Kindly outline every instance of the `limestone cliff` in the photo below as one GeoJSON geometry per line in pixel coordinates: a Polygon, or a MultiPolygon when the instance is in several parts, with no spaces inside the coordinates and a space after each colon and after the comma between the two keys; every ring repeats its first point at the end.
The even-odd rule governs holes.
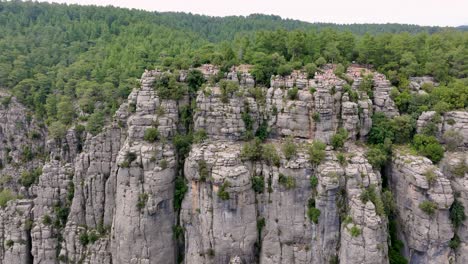
{"type": "MultiPolygon", "coordinates": [[[[467,170],[468,158],[465,151],[468,140],[466,111],[444,113],[436,123],[433,112],[423,113],[418,122],[418,131],[433,123],[439,140],[452,148],[438,166],[402,147],[394,150],[393,157],[383,172],[372,166],[366,155],[368,148],[364,143],[370,131],[373,112],[382,112],[391,118],[399,113],[390,95],[391,84],[382,74],[353,66],[340,78],[333,73],[333,65],[327,65],[311,79],[304,72],[295,71],[288,76],[272,76],[270,87],[257,87],[247,65],[238,65],[225,74],[224,81],[235,83],[236,91],[227,91],[221,82],[212,81],[220,69],[211,65],[204,65],[199,69],[208,81],[197,93],[183,96],[181,100],[163,99],[154,88],[154,84],[164,73],[158,70],[146,71],[126,102],[122,104],[103,131],[95,135],[87,134],[76,127],[70,128],[63,139],[54,139],[47,135],[47,129],[13,98],[0,107],[1,184],[4,190],[11,190],[10,199],[0,211],[0,263],[133,263],[137,264],[168,263],[281,263],[390,263],[389,237],[395,235],[403,242],[402,254],[412,263],[465,263],[468,259],[468,219],[455,228],[449,216],[455,200],[468,209],[467,170]],[[345,146],[334,149],[329,144],[341,127],[347,130],[345,146]],[[390,219],[383,201],[387,193],[392,197],[395,219],[390,219]],[[185,145],[184,137],[189,128],[203,137],[185,145]],[[317,160],[311,145],[324,141],[322,157],[317,160]],[[454,146],[444,135],[448,130],[458,134],[459,139],[454,146]],[[389,220],[397,221],[397,234],[389,234],[389,220]],[[455,237],[461,241],[457,251],[449,247],[455,237]],[[363,90],[360,84],[370,80],[372,92],[363,90]],[[254,135],[263,136],[264,142],[249,141],[254,135]],[[421,203],[430,203],[432,210],[422,209],[421,203]],[[363,75],[366,71],[373,76],[369,80],[363,75]],[[255,149],[251,153],[245,153],[248,147],[255,149]]],[[[186,86],[187,71],[180,71],[176,82],[186,86]]]]}

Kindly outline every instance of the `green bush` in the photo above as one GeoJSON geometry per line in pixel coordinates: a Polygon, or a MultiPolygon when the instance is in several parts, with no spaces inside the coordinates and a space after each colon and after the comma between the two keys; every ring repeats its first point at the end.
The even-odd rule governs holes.
{"type": "Polygon", "coordinates": [[[167,99],[178,100],[182,98],[187,92],[187,88],[185,85],[178,82],[177,81],[175,74],[164,72],[154,83],[154,88],[158,95],[162,99],[167,99]]]}
{"type": "Polygon", "coordinates": [[[458,249],[461,243],[461,241],[457,234],[454,234],[454,236],[449,242],[449,247],[454,250],[458,249]]]}
{"type": "Polygon", "coordinates": [[[205,160],[200,160],[198,163],[199,168],[198,170],[201,182],[205,182],[206,180],[209,176],[209,170],[207,164],[205,160]]]}
{"type": "Polygon", "coordinates": [[[144,136],[144,140],[150,142],[155,142],[158,138],[159,140],[160,134],[157,128],[147,128],[145,131],[144,136]]]}
{"type": "Polygon", "coordinates": [[[7,248],[11,248],[14,244],[14,241],[10,239],[8,240],[6,240],[5,244],[7,248]]]}
{"type": "Polygon", "coordinates": [[[39,178],[42,173],[42,168],[39,167],[31,171],[23,171],[21,175],[20,182],[23,186],[28,187],[38,182],[39,178]]]}
{"type": "Polygon", "coordinates": [[[266,224],[265,218],[262,217],[262,218],[257,219],[257,228],[259,236],[261,236],[261,233],[266,224]]]}
{"type": "Polygon", "coordinates": [[[346,156],[342,153],[338,153],[336,157],[337,157],[338,163],[343,166],[346,166],[347,165],[347,161],[346,156]]]}
{"type": "Polygon", "coordinates": [[[189,152],[190,152],[191,146],[193,139],[193,137],[191,133],[187,134],[176,134],[173,139],[172,141],[176,149],[177,154],[178,158],[182,159],[188,156],[189,152]]]}
{"type": "Polygon", "coordinates": [[[226,187],[227,189],[230,185],[229,181],[225,180],[223,184],[219,187],[218,193],[218,197],[222,200],[229,200],[230,198],[229,192],[227,192],[226,187]]]}
{"type": "Polygon", "coordinates": [[[319,182],[317,177],[315,176],[311,176],[310,181],[311,188],[314,189],[317,187],[319,182]]]}
{"type": "Polygon", "coordinates": [[[174,225],[173,228],[174,239],[175,238],[177,240],[183,236],[184,232],[184,228],[182,226],[178,225],[174,225]]]}
{"type": "Polygon", "coordinates": [[[331,145],[332,145],[334,149],[339,149],[343,147],[345,142],[346,142],[348,136],[348,132],[345,129],[341,128],[340,128],[336,134],[332,136],[331,141],[331,145]]]}
{"type": "Polygon", "coordinates": [[[379,170],[385,165],[388,159],[388,156],[385,150],[382,149],[382,147],[377,146],[375,147],[371,147],[366,153],[366,157],[369,163],[370,164],[371,164],[374,169],[379,170]]]}
{"type": "Polygon", "coordinates": [[[296,182],[294,177],[290,176],[287,176],[281,173],[280,172],[278,182],[285,187],[287,188],[285,189],[291,189],[295,187],[296,186],[296,182]]]}
{"type": "Polygon", "coordinates": [[[338,64],[337,64],[335,69],[334,72],[335,75],[340,76],[344,74],[345,72],[345,67],[340,63],[338,64]]]}
{"type": "Polygon", "coordinates": [[[372,184],[362,191],[360,198],[363,203],[368,203],[366,202],[370,201],[374,204],[376,212],[379,216],[385,216],[386,212],[385,210],[385,206],[380,196],[376,191],[375,186],[372,184]]]}
{"type": "Polygon", "coordinates": [[[298,88],[294,86],[293,88],[289,89],[288,88],[287,95],[290,100],[297,100],[298,98],[298,88]]]}
{"type": "Polygon", "coordinates": [[[304,67],[307,74],[307,77],[311,79],[314,78],[315,74],[315,73],[317,70],[317,66],[313,63],[309,63],[304,66],[306,67],[304,67]]]}
{"type": "Polygon", "coordinates": [[[318,222],[321,212],[320,210],[314,207],[308,209],[307,214],[310,220],[314,222],[316,224],[318,224],[318,222]]]}
{"type": "Polygon", "coordinates": [[[253,176],[252,179],[252,186],[253,190],[257,193],[263,193],[265,186],[264,178],[259,176],[253,176]]]}
{"type": "Polygon", "coordinates": [[[296,155],[297,151],[297,147],[292,138],[288,138],[282,145],[282,151],[286,159],[289,160],[296,155]]]}
{"type": "Polygon", "coordinates": [[[182,202],[184,198],[185,194],[188,190],[188,188],[184,178],[182,177],[176,177],[175,183],[174,200],[174,210],[179,210],[181,207],[182,202]]]}
{"type": "Polygon", "coordinates": [[[87,132],[91,133],[92,135],[96,135],[101,132],[104,126],[105,118],[103,112],[99,111],[97,112],[95,112],[89,116],[86,127],[87,132]]]}
{"type": "Polygon", "coordinates": [[[429,201],[425,200],[427,201],[423,201],[419,206],[420,209],[424,212],[429,215],[433,215],[438,208],[436,203],[429,201]]]}
{"type": "Polygon", "coordinates": [[[259,126],[255,134],[255,136],[259,138],[261,141],[265,141],[268,137],[270,132],[269,129],[267,120],[264,120],[259,126]]]}
{"type": "Polygon", "coordinates": [[[94,231],[90,231],[92,232],[89,232],[88,237],[89,243],[94,244],[99,238],[98,234],[94,231]]]}
{"type": "Polygon", "coordinates": [[[420,154],[427,157],[428,158],[435,163],[439,162],[443,157],[444,153],[444,151],[443,147],[442,147],[434,136],[430,136],[418,134],[417,133],[414,137],[413,141],[413,145],[416,150],[420,154]]]}
{"type": "Polygon", "coordinates": [[[428,170],[424,173],[424,175],[426,179],[429,184],[430,185],[431,185],[436,182],[437,178],[438,178],[436,174],[430,169],[428,170]]]}
{"type": "Polygon", "coordinates": [[[460,132],[452,130],[447,130],[443,135],[443,140],[446,145],[447,150],[451,151],[455,151],[460,144],[463,143],[463,137],[460,132]]]}
{"type": "Polygon", "coordinates": [[[262,146],[262,158],[269,166],[273,165],[277,167],[281,166],[280,165],[280,156],[279,156],[275,147],[273,144],[266,144],[262,146]]]}
{"type": "Polygon", "coordinates": [[[262,151],[263,149],[261,144],[261,140],[257,138],[255,138],[255,139],[251,141],[244,144],[240,155],[242,160],[246,160],[255,161],[260,160],[262,157],[262,151]]]}
{"type": "Polygon", "coordinates": [[[54,205],[55,220],[54,225],[57,228],[63,228],[65,225],[67,221],[70,210],[69,205],[67,204],[63,204],[60,202],[59,202],[54,205]]]}
{"type": "Polygon", "coordinates": [[[391,120],[385,116],[385,114],[381,112],[376,112],[372,117],[372,126],[369,132],[368,137],[368,143],[377,145],[378,144],[384,144],[386,140],[391,140],[389,141],[393,142],[395,137],[392,124],[391,125],[391,120]]]}
{"type": "Polygon", "coordinates": [[[204,75],[203,75],[201,71],[194,69],[196,70],[190,70],[187,75],[186,81],[188,84],[189,89],[191,94],[195,94],[205,81],[204,75]]]}
{"type": "Polygon", "coordinates": [[[395,213],[396,209],[396,205],[394,200],[393,195],[390,190],[384,190],[382,193],[382,200],[384,207],[386,215],[389,216],[395,213]]]}
{"type": "Polygon", "coordinates": [[[203,129],[198,129],[200,130],[195,131],[193,135],[193,143],[197,144],[201,143],[208,138],[208,136],[207,132],[203,129]]]}
{"type": "Polygon", "coordinates": [[[456,165],[451,168],[450,167],[450,172],[456,177],[464,177],[464,176],[468,171],[468,166],[464,160],[463,160],[456,165]]]}
{"type": "Polygon", "coordinates": [[[315,64],[319,67],[320,67],[326,64],[327,62],[323,57],[319,57],[315,62],[315,64]]]}
{"type": "Polygon", "coordinates": [[[168,165],[168,161],[165,159],[161,159],[163,160],[160,160],[159,164],[159,168],[160,166],[162,170],[163,170],[167,169],[168,165]]]}
{"type": "Polygon", "coordinates": [[[312,165],[319,165],[323,160],[325,158],[326,152],[325,153],[326,146],[325,144],[319,141],[315,141],[310,145],[308,149],[309,159],[312,165]]]}
{"type": "Polygon", "coordinates": [[[310,198],[308,202],[308,206],[307,215],[309,217],[310,221],[315,222],[313,223],[318,224],[318,221],[321,214],[321,211],[315,207],[315,200],[314,198],[310,198]]]}
{"type": "Polygon", "coordinates": [[[236,92],[239,90],[239,85],[237,82],[233,81],[221,80],[219,83],[220,88],[221,92],[221,99],[222,103],[228,103],[229,101],[229,97],[230,97],[236,92]]]}
{"type": "Polygon", "coordinates": [[[394,136],[394,140],[393,141],[397,144],[402,144],[409,143],[411,140],[415,132],[416,125],[416,121],[409,115],[400,115],[402,116],[397,116],[393,118],[390,122],[391,129],[394,136]]]}
{"type": "Polygon", "coordinates": [[[138,210],[142,210],[146,205],[149,198],[149,195],[146,193],[143,193],[139,194],[137,202],[137,206],[138,210]]]}
{"type": "Polygon", "coordinates": [[[349,231],[352,237],[356,237],[362,234],[360,233],[362,232],[360,228],[358,226],[354,225],[349,229],[349,231]]]}
{"type": "Polygon", "coordinates": [[[124,159],[124,160],[120,165],[120,167],[125,168],[129,168],[132,162],[136,160],[137,159],[137,155],[133,152],[126,152],[124,159]]]}
{"type": "Polygon", "coordinates": [[[65,137],[67,130],[66,126],[59,121],[54,121],[56,122],[52,122],[48,127],[49,134],[53,139],[58,140],[62,139],[65,137]]]}
{"type": "Polygon", "coordinates": [[[86,231],[84,231],[84,232],[80,234],[79,239],[79,240],[81,244],[81,245],[85,246],[88,245],[89,241],[89,239],[88,235],[86,231]]]}
{"type": "Polygon", "coordinates": [[[52,220],[50,216],[47,214],[45,214],[42,219],[42,222],[43,224],[48,226],[52,224],[52,220]]]}
{"type": "Polygon", "coordinates": [[[364,76],[359,86],[359,90],[360,90],[367,93],[366,94],[370,97],[369,98],[373,99],[373,89],[372,91],[373,83],[373,78],[372,74],[370,74],[364,76]]]}
{"type": "Polygon", "coordinates": [[[396,221],[394,220],[390,220],[389,223],[389,230],[390,242],[388,246],[389,262],[391,264],[408,264],[408,262],[405,258],[401,253],[404,246],[403,242],[400,240],[398,240],[397,231],[396,221]]]}
{"type": "Polygon", "coordinates": [[[464,213],[464,208],[463,204],[456,199],[455,200],[450,209],[450,219],[454,227],[457,228],[463,223],[466,218],[465,211],[464,213]]]}
{"type": "Polygon", "coordinates": [[[290,75],[293,70],[294,69],[290,66],[292,65],[287,64],[283,64],[278,67],[277,72],[278,74],[284,77],[285,76],[290,75]]]}
{"type": "Polygon", "coordinates": [[[0,193],[0,207],[4,208],[7,204],[8,201],[17,199],[17,196],[12,193],[9,189],[3,189],[0,193]]]}
{"type": "Polygon", "coordinates": [[[320,122],[320,114],[318,112],[314,112],[312,116],[312,117],[315,122],[320,122]]]}

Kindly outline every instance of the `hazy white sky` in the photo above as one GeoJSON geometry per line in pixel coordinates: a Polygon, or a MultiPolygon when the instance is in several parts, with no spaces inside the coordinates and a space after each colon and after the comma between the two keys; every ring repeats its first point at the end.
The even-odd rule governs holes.
{"type": "Polygon", "coordinates": [[[252,13],[275,14],[286,18],[290,18],[313,22],[356,23],[403,23],[425,25],[451,26],[468,25],[468,0],[317,0],[189,0],[93,0],[51,0],[47,2],[72,3],[91,5],[110,5],[131,8],[143,9],[153,11],[179,11],[216,16],[239,15],[247,15],[252,13]]]}

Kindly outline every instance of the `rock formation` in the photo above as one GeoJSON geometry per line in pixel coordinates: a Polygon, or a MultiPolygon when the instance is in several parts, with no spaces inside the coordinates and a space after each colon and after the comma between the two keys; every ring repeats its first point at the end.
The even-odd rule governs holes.
{"type": "MultiPolygon", "coordinates": [[[[425,112],[419,118],[417,128],[419,132],[430,129],[450,150],[438,166],[402,147],[396,148],[384,174],[372,165],[366,154],[368,148],[364,143],[371,128],[373,112],[382,112],[390,118],[399,114],[390,94],[391,84],[382,74],[354,65],[343,75],[336,76],[331,65],[323,68],[310,80],[304,72],[295,71],[289,76],[272,76],[270,87],[257,87],[247,65],[234,66],[224,76],[225,80],[236,84],[236,92],[226,92],[214,79],[223,77],[216,66],[202,65],[199,69],[208,82],[194,95],[177,100],[161,98],[152,85],[164,73],[158,70],[146,71],[126,102],[122,104],[103,131],[95,135],[84,132],[78,127],[71,127],[62,139],[54,139],[13,97],[0,107],[1,180],[2,188],[11,190],[9,200],[0,211],[0,263],[95,263],[104,264],[127,263],[141,264],[158,263],[260,263],[264,264],[349,263],[389,263],[389,219],[383,189],[392,192],[399,239],[405,244],[401,253],[413,263],[466,263],[468,259],[468,219],[455,228],[449,215],[455,201],[468,208],[467,172],[468,120],[466,111],[453,111],[438,115],[434,112],[425,112]],[[321,141],[329,145],[340,127],[348,131],[348,140],[342,149],[325,146],[320,163],[311,162],[311,145],[321,141]],[[205,137],[186,147],[183,141],[189,128],[205,137]],[[360,88],[365,76],[372,74],[372,94],[360,88]],[[459,248],[455,251],[450,246],[455,237],[459,239],[459,248]],[[265,136],[265,142],[250,141],[254,135],[265,136]],[[188,107],[193,111],[187,119],[182,110],[188,107]],[[253,148],[253,153],[246,153],[248,147],[253,148]]],[[[187,78],[188,71],[181,71],[177,81],[183,83],[187,78]]]]}

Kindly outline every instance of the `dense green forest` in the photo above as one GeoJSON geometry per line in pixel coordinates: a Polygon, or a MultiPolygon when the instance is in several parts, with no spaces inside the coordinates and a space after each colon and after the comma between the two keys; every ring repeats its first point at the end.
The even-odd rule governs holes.
{"type": "Polygon", "coordinates": [[[277,16],[253,15],[246,17],[212,17],[180,13],[162,13],[107,7],[94,7],[13,1],[0,1],[0,86],[9,90],[35,112],[36,117],[47,122],[69,126],[76,120],[100,120],[114,112],[135,85],[145,68],[163,67],[173,69],[186,69],[206,63],[218,64],[224,72],[232,65],[242,63],[254,64],[253,74],[258,85],[268,85],[271,74],[286,74],[293,69],[305,68],[311,70],[327,62],[340,63],[345,66],[353,61],[372,65],[387,76],[398,89],[394,95],[401,112],[412,112],[441,106],[445,110],[467,107],[468,45],[468,32],[459,29],[392,24],[360,24],[350,25],[314,24],[293,20],[284,20],[277,16]],[[408,76],[432,75],[442,84],[427,97],[421,98],[408,92],[408,76]]]}

